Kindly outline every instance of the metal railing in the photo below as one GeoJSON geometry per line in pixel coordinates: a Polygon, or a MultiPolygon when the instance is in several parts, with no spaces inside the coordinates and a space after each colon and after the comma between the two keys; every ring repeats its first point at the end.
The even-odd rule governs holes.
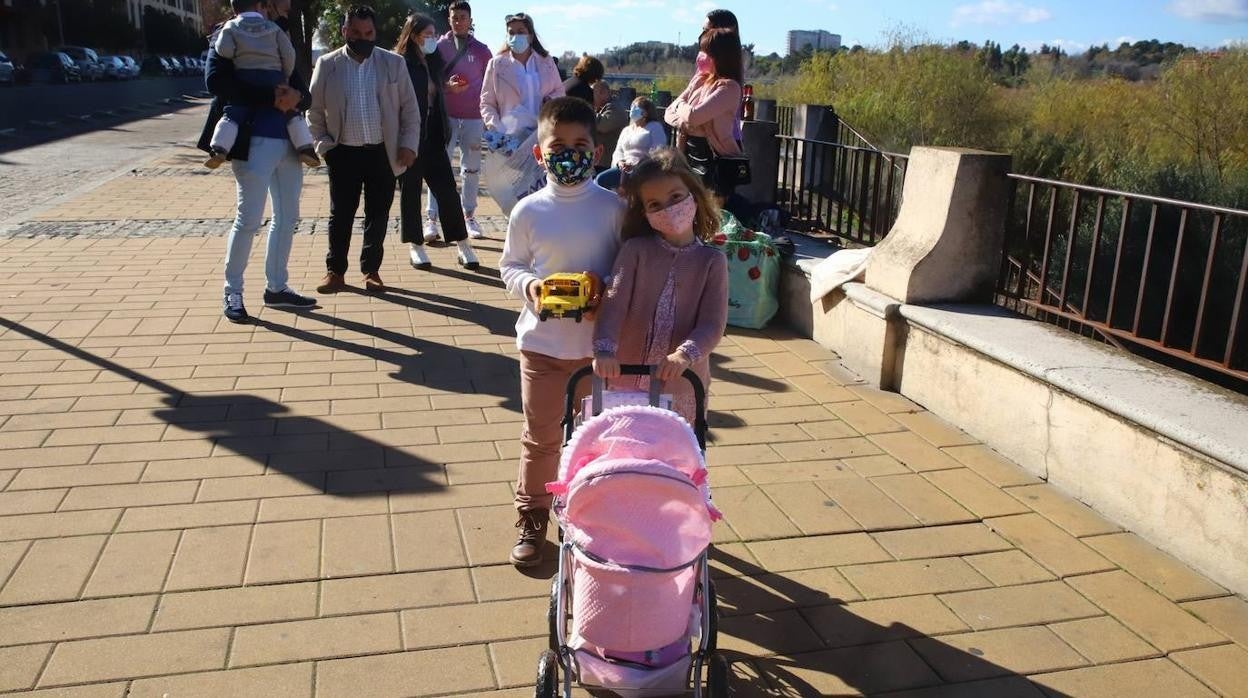
{"type": "Polygon", "coordinates": [[[793,220],[792,228],[817,235],[834,235],[860,245],[873,246],[889,232],[898,214],[908,157],[874,149],[780,135],[777,139],[780,153],[776,200],[779,207],[789,213],[793,220]]]}
{"type": "Polygon", "coordinates": [[[776,108],[776,116],[778,127],[778,134],[782,136],[794,136],[794,116],[796,111],[796,107],[791,105],[778,105],[776,108]]]}
{"type": "Polygon", "coordinates": [[[1146,356],[1234,388],[1248,387],[1248,311],[1245,307],[1245,286],[1248,281],[1248,211],[1193,203],[1013,174],[1004,252],[996,299],[998,304],[1146,356]]]}

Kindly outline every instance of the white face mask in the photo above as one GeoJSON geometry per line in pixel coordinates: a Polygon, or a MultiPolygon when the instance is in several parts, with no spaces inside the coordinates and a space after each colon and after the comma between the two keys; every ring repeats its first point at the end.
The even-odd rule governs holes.
{"type": "Polygon", "coordinates": [[[423,40],[421,44],[421,47],[425,55],[433,54],[437,50],[438,44],[438,39],[434,37],[430,37],[423,40]]]}
{"type": "Polygon", "coordinates": [[[508,45],[511,50],[516,53],[525,53],[529,48],[529,37],[525,34],[518,34],[508,36],[508,45]]]}

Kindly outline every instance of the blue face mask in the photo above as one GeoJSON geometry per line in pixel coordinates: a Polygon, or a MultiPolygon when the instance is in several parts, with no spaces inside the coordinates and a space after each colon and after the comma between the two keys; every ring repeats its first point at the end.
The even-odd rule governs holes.
{"type": "Polygon", "coordinates": [[[630,119],[634,121],[639,121],[643,118],[644,112],[642,108],[638,106],[633,106],[630,110],[630,119]]]}
{"type": "Polygon", "coordinates": [[[423,39],[421,46],[423,52],[427,55],[433,54],[437,50],[438,44],[438,39],[433,37],[423,39]]]}
{"type": "Polygon", "coordinates": [[[518,34],[516,35],[510,35],[507,40],[509,48],[516,53],[525,53],[529,48],[529,37],[525,34],[518,34]]]}

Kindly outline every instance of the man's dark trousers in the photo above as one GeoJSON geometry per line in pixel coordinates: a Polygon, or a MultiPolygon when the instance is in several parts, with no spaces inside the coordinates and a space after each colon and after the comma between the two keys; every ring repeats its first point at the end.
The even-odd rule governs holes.
{"type": "Polygon", "coordinates": [[[365,275],[379,271],[384,256],[384,239],[389,220],[390,209],[395,195],[395,178],[384,145],[348,146],[339,144],[326,152],[325,158],[330,184],[329,251],[326,261],[328,271],[341,275],[346,274],[353,223],[363,190],[364,205],[363,243],[360,259],[360,272],[365,275]]]}

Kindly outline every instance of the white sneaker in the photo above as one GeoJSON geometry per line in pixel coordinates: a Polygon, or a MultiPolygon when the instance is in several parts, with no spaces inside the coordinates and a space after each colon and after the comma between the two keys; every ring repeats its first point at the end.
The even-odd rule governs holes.
{"type": "Polygon", "coordinates": [[[456,243],[457,247],[457,256],[459,264],[470,270],[479,268],[479,261],[467,240],[462,240],[456,243]]]}
{"type": "Polygon", "coordinates": [[[423,245],[413,244],[410,245],[409,256],[410,261],[413,267],[420,268],[429,268],[431,263],[424,249],[423,245]]]}
{"type": "Polygon", "coordinates": [[[465,217],[465,221],[469,237],[472,239],[483,239],[485,236],[473,214],[465,217]]]}
{"type": "Polygon", "coordinates": [[[436,219],[427,219],[423,225],[423,236],[426,242],[430,242],[431,243],[437,241],[439,237],[437,221],[436,219]]]}

